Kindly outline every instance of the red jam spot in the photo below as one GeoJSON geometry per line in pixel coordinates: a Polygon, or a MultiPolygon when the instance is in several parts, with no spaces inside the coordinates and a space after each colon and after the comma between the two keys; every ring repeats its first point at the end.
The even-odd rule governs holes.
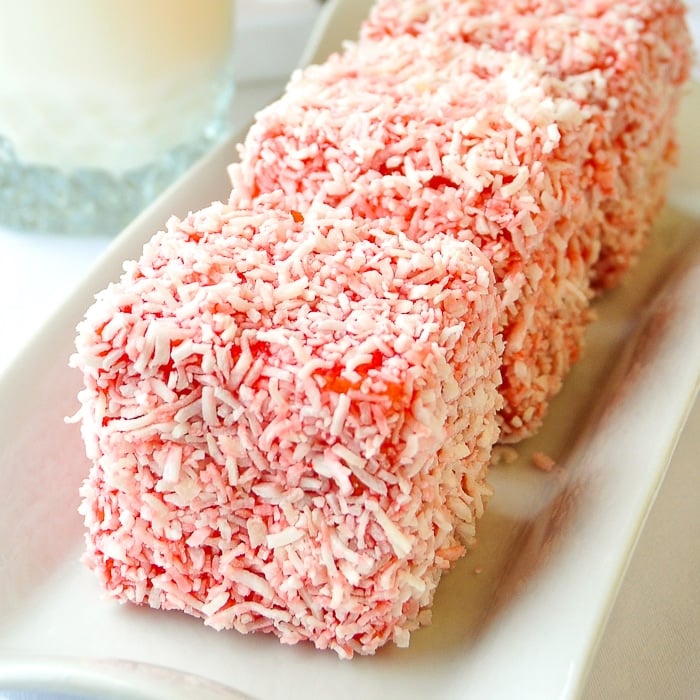
{"type": "Polygon", "coordinates": [[[448,178],[439,175],[435,175],[425,184],[432,189],[442,189],[446,187],[457,188],[458,186],[457,184],[448,178]]]}

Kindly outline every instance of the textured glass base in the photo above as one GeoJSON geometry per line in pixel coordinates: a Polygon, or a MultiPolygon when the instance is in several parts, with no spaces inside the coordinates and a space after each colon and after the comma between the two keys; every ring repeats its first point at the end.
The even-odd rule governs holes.
{"type": "Polygon", "coordinates": [[[68,172],[52,167],[23,163],[18,160],[10,143],[0,135],[0,224],[17,230],[82,235],[112,235],[118,232],[194,162],[229,133],[231,125],[231,106],[233,91],[233,87],[221,94],[217,112],[195,141],[178,146],[146,166],[119,174],[113,174],[99,169],[78,169],[68,172]]]}

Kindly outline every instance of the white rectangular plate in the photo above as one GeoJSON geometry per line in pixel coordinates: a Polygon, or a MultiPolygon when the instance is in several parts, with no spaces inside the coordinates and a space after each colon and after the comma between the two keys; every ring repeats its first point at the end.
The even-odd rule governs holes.
{"type": "MultiPolygon", "coordinates": [[[[700,374],[700,261],[693,249],[700,217],[700,142],[693,123],[700,106],[700,91],[690,89],[681,120],[682,163],[673,180],[669,201],[644,258],[622,286],[597,304],[599,319],[590,330],[586,353],[552,407],[545,427],[537,438],[519,447],[520,461],[491,470],[496,493],[479,528],[479,546],[443,580],[435,602],[433,625],[414,634],[409,650],[386,648],[374,657],[343,661],[304,645],[284,648],[271,636],[216,632],[185,615],[124,606],[102,599],[95,579],[77,562],[82,548],[82,524],[77,512],[79,486],[88,470],[77,427],[62,420],[76,410],[80,376],[66,367],[76,325],[97,291],[119,276],[123,259],[137,257],[143,244],[173,212],[181,215],[227,195],[225,167],[234,154],[233,142],[226,143],[192,171],[119,236],[88,277],[0,380],[0,660],[36,655],[133,659],[181,669],[226,683],[257,698],[309,698],[331,692],[337,700],[363,698],[572,698],[578,694],[627,562],[694,397],[700,374]],[[555,457],[559,466],[549,474],[531,467],[529,456],[540,449],[555,457]],[[678,256],[687,259],[683,271],[674,265],[678,256]]],[[[356,22],[369,3],[347,0],[330,7],[307,55],[319,58],[355,32],[356,22]]]]}

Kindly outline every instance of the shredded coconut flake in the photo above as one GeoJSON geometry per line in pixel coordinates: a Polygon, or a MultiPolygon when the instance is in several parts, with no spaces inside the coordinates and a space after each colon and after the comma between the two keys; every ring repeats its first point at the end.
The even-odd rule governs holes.
{"type": "Polygon", "coordinates": [[[532,456],[532,462],[534,466],[538,469],[542,471],[549,472],[553,470],[556,465],[556,461],[550,456],[542,452],[535,452],[532,456]]]}

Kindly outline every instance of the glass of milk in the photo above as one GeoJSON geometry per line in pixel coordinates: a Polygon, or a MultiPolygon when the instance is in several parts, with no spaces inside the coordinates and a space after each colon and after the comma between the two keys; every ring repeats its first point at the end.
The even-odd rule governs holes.
{"type": "Polygon", "coordinates": [[[233,0],[0,0],[0,224],[23,230],[105,234],[117,232],[196,159],[224,137],[230,128],[234,83],[232,71],[233,0]]]}

